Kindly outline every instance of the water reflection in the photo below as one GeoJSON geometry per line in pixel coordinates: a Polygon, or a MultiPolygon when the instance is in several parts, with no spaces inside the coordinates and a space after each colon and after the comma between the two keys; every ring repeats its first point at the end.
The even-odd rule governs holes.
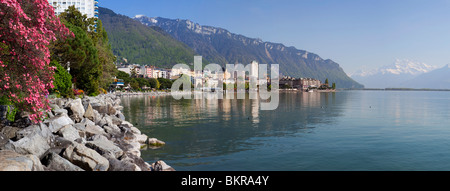
{"type": "Polygon", "coordinates": [[[166,146],[158,150],[143,151],[142,155],[144,159],[151,162],[160,159],[170,162],[173,167],[180,167],[194,165],[204,159],[208,164],[215,161],[205,159],[210,157],[223,157],[235,153],[251,149],[265,144],[255,140],[259,137],[270,137],[293,136],[299,133],[310,133],[320,124],[330,124],[335,123],[333,119],[341,115],[342,109],[340,105],[345,103],[347,94],[331,93],[309,93],[291,92],[280,94],[280,101],[278,109],[271,111],[264,111],[260,110],[261,99],[249,99],[247,94],[245,100],[231,99],[208,99],[176,100],[169,96],[154,97],[148,96],[140,96],[122,97],[122,103],[124,107],[123,112],[127,119],[134,124],[144,133],[152,137],[156,137],[166,142],[166,146]],[[186,159],[196,159],[195,163],[186,161],[186,159]]]}

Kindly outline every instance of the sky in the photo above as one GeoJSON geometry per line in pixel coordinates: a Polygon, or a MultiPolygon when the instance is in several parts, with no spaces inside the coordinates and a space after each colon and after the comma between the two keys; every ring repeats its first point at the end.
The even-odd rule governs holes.
{"type": "Polygon", "coordinates": [[[324,59],[330,59],[338,63],[344,70],[349,75],[362,68],[371,69],[394,63],[396,59],[405,59],[437,66],[443,66],[450,63],[450,0],[285,0],[125,0],[99,0],[99,6],[111,9],[117,13],[131,17],[141,14],[151,17],[163,17],[173,19],[187,19],[199,24],[204,25],[224,28],[231,32],[253,38],[259,38],[264,41],[280,43],[317,54],[324,59]]]}

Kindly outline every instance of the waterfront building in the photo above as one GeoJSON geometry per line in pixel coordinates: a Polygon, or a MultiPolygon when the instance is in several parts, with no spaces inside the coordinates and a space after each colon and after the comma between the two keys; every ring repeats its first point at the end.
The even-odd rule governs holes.
{"type": "Polygon", "coordinates": [[[140,71],[140,75],[141,75],[145,78],[154,78],[153,75],[154,66],[143,65],[142,67],[141,65],[140,71]]]}
{"type": "Polygon", "coordinates": [[[75,6],[75,8],[79,10],[82,14],[86,14],[88,18],[98,18],[98,0],[48,0],[49,4],[53,6],[55,10],[55,14],[58,15],[65,11],[70,6],[75,6]]]}
{"type": "Polygon", "coordinates": [[[305,90],[309,88],[317,88],[321,86],[321,84],[320,80],[315,79],[311,78],[295,78],[287,76],[281,78],[279,82],[280,87],[286,86],[300,90],[305,90]]]}

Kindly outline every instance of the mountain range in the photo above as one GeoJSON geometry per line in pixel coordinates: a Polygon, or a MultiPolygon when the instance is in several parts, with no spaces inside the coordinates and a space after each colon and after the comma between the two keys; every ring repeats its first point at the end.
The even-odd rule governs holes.
{"type": "Polygon", "coordinates": [[[450,74],[450,69],[446,66],[442,68],[439,68],[435,66],[424,63],[417,62],[405,59],[403,60],[397,59],[393,64],[380,67],[381,68],[373,69],[368,71],[360,70],[351,75],[353,79],[364,84],[366,88],[414,88],[419,89],[423,88],[436,89],[450,89],[450,80],[445,80],[450,74]]]}
{"type": "Polygon", "coordinates": [[[172,19],[157,17],[152,18],[141,15],[131,18],[115,13],[107,8],[99,8],[99,16],[109,36],[113,51],[117,56],[125,58],[131,63],[155,65],[161,67],[167,67],[169,68],[178,63],[193,63],[193,55],[199,55],[203,56],[204,63],[216,63],[220,65],[241,63],[248,64],[255,60],[259,63],[264,64],[279,64],[281,75],[286,75],[294,77],[302,77],[315,78],[324,81],[327,77],[330,83],[336,83],[338,88],[362,88],[363,86],[349,77],[339,65],[330,59],[323,59],[316,54],[308,52],[304,50],[299,50],[294,47],[287,47],[280,43],[265,42],[260,39],[247,37],[232,33],[225,29],[214,27],[201,25],[188,20],[172,19]],[[142,23],[140,27],[137,23],[142,23]]]}
{"type": "Polygon", "coordinates": [[[110,43],[114,54],[118,57],[118,61],[120,62],[124,60],[129,63],[146,64],[150,64],[159,67],[172,67],[173,64],[180,63],[189,63],[193,60],[195,53],[192,49],[185,44],[175,39],[157,27],[148,27],[126,16],[118,14],[108,9],[100,7],[99,10],[99,18],[102,22],[103,26],[107,32],[110,43]]]}

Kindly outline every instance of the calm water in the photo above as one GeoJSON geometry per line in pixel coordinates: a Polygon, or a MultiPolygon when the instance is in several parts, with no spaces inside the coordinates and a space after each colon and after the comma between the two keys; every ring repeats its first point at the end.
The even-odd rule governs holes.
{"type": "Polygon", "coordinates": [[[151,162],[161,159],[179,171],[196,170],[200,171],[229,170],[251,171],[255,170],[268,171],[363,170],[371,171],[378,170],[450,170],[450,92],[390,91],[344,91],[333,93],[281,93],[278,110],[271,111],[259,111],[259,100],[175,100],[170,96],[152,98],[148,96],[130,97],[122,97],[123,112],[127,119],[151,137],[155,137],[166,142],[166,146],[156,150],[148,149],[142,151],[142,156],[146,161],[151,162]]]}

